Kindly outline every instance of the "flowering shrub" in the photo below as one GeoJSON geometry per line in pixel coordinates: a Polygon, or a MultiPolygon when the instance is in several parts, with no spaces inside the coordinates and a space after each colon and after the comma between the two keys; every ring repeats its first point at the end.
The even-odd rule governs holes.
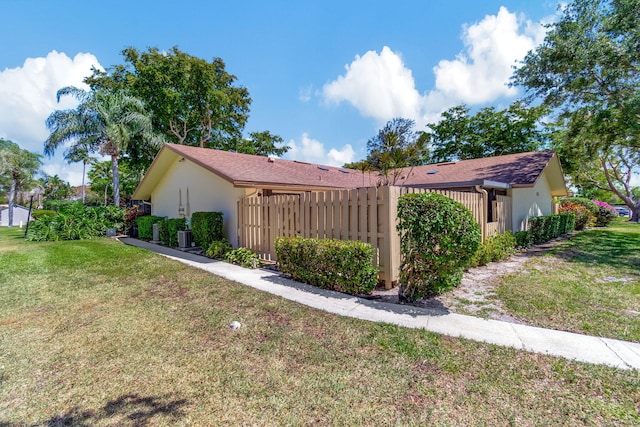
{"type": "Polygon", "coordinates": [[[593,203],[599,208],[595,215],[595,226],[600,227],[605,227],[609,225],[614,218],[617,218],[618,214],[615,208],[605,202],[594,200],[593,199],[593,203]]]}
{"type": "Polygon", "coordinates": [[[560,200],[559,213],[571,213],[575,214],[575,230],[582,230],[586,227],[595,224],[595,214],[599,207],[589,200],[580,198],[568,198],[560,200]]]}

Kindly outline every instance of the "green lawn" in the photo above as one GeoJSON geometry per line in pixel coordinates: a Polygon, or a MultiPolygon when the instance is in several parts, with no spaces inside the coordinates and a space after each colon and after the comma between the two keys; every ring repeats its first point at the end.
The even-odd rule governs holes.
{"type": "Polygon", "coordinates": [[[446,425],[638,425],[640,421],[640,373],[584,364],[414,330],[331,315],[211,275],[151,253],[106,239],[92,241],[28,243],[20,238],[20,230],[0,229],[0,426],[110,425],[446,425]],[[233,331],[227,326],[233,319],[242,322],[242,328],[233,331]]]}
{"type": "Polygon", "coordinates": [[[541,256],[533,257],[525,266],[524,270],[503,278],[497,289],[497,295],[510,314],[533,325],[631,341],[640,342],[640,223],[616,222],[611,227],[591,230],[580,233],[541,256]]]}

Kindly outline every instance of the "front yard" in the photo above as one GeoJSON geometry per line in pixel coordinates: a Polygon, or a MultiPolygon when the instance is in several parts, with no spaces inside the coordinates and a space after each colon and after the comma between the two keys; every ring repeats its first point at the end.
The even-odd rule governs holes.
{"type": "MultiPolygon", "coordinates": [[[[637,425],[640,421],[640,372],[595,366],[414,330],[331,315],[211,275],[151,253],[110,240],[27,243],[21,237],[21,229],[0,229],[0,420],[1,426],[36,425],[389,425],[637,425]],[[228,325],[236,319],[243,327],[233,331],[228,325]]],[[[623,276],[637,279],[638,258],[623,276]]]]}

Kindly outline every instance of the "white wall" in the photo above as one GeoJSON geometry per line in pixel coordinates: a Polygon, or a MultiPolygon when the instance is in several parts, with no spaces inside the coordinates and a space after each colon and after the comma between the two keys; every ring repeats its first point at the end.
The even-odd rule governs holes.
{"type": "Polygon", "coordinates": [[[533,188],[515,188],[511,189],[509,194],[512,198],[512,221],[514,231],[521,231],[526,229],[528,224],[527,219],[530,217],[545,215],[553,213],[553,199],[547,177],[547,173],[543,173],[536,184],[533,188]]]}
{"type": "Polygon", "coordinates": [[[223,231],[233,247],[237,247],[237,200],[246,193],[246,189],[236,188],[227,181],[188,160],[180,161],[176,159],[170,166],[159,183],[151,194],[152,214],[174,218],[180,217],[178,209],[180,194],[185,215],[188,219],[193,212],[206,211],[215,211],[223,213],[223,231]]]}
{"type": "MultiPolygon", "coordinates": [[[[13,213],[13,226],[25,226],[27,221],[28,215],[28,209],[20,206],[14,206],[13,213]]],[[[0,226],[8,226],[9,216],[9,208],[5,208],[0,211],[0,226]]]]}

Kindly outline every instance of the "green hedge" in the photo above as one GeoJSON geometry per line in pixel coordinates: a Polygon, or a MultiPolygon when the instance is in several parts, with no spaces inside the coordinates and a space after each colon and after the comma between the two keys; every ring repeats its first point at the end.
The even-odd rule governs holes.
{"type": "Polygon", "coordinates": [[[574,231],[575,223],[575,215],[571,213],[564,213],[562,214],[557,214],[534,217],[529,218],[529,230],[531,237],[531,242],[534,244],[539,244],[544,243],[552,239],[574,231]]]}
{"type": "Polygon", "coordinates": [[[137,217],[138,236],[140,239],[151,240],[153,237],[153,224],[159,223],[165,219],[164,217],[149,215],[144,216],[137,217]]]}
{"type": "Polygon", "coordinates": [[[325,289],[329,289],[354,294],[370,294],[377,283],[377,269],[374,265],[376,252],[372,245],[357,241],[347,241],[331,239],[323,239],[289,238],[276,238],[275,247],[279,269],[290,276],[295,280],[325,289]]]}
{"type": "Polygon", "coordinates": [[[440,293],[460,284],[463,270],[477,250],[481,240],[480,228],[471,212],[461,204],[440,194],[432,193],[406,194],[398,199],[398,215],[399,220],[397,228],[400,235],[401,255],[399,297],[403,300],[411,301],[440,293]]]}
{"type": "Polygon", "coordinates": [[[517,238],[508,230],[507,232],[491,236],[486,239],[485,242],[481,243],[476,252],[469,262],[468,267],[475,267],[485,265],[490,262],[494,262],[504,260],[516,252],[515,248],[518,246],[517,238]]]}
{"type": "Polygon", "coordinates": [[[178,239],[177,232],[179,231],[186,230],[186,218],[164,218],[160,223],[160,238],[162,242],[166,245],[173,247],[178,247],[178,239]]]}
{"type": "Polygon", "coordinates": [[[197,245],[204,249],[209,248],[214,241],[219,241],[223,239],[223,216],[222,212],[194,212],[191,217],[191,222],[190,224],[194,241],[197,245]]]}
{"type": "Polygon", "coordinates": [[[38,219],[45,216],[54,216],[58,213],[57,212],[53,210],[47,210],[44,209],[40,210],[33,210],[31,213],[31,219],[38,219]]]}

